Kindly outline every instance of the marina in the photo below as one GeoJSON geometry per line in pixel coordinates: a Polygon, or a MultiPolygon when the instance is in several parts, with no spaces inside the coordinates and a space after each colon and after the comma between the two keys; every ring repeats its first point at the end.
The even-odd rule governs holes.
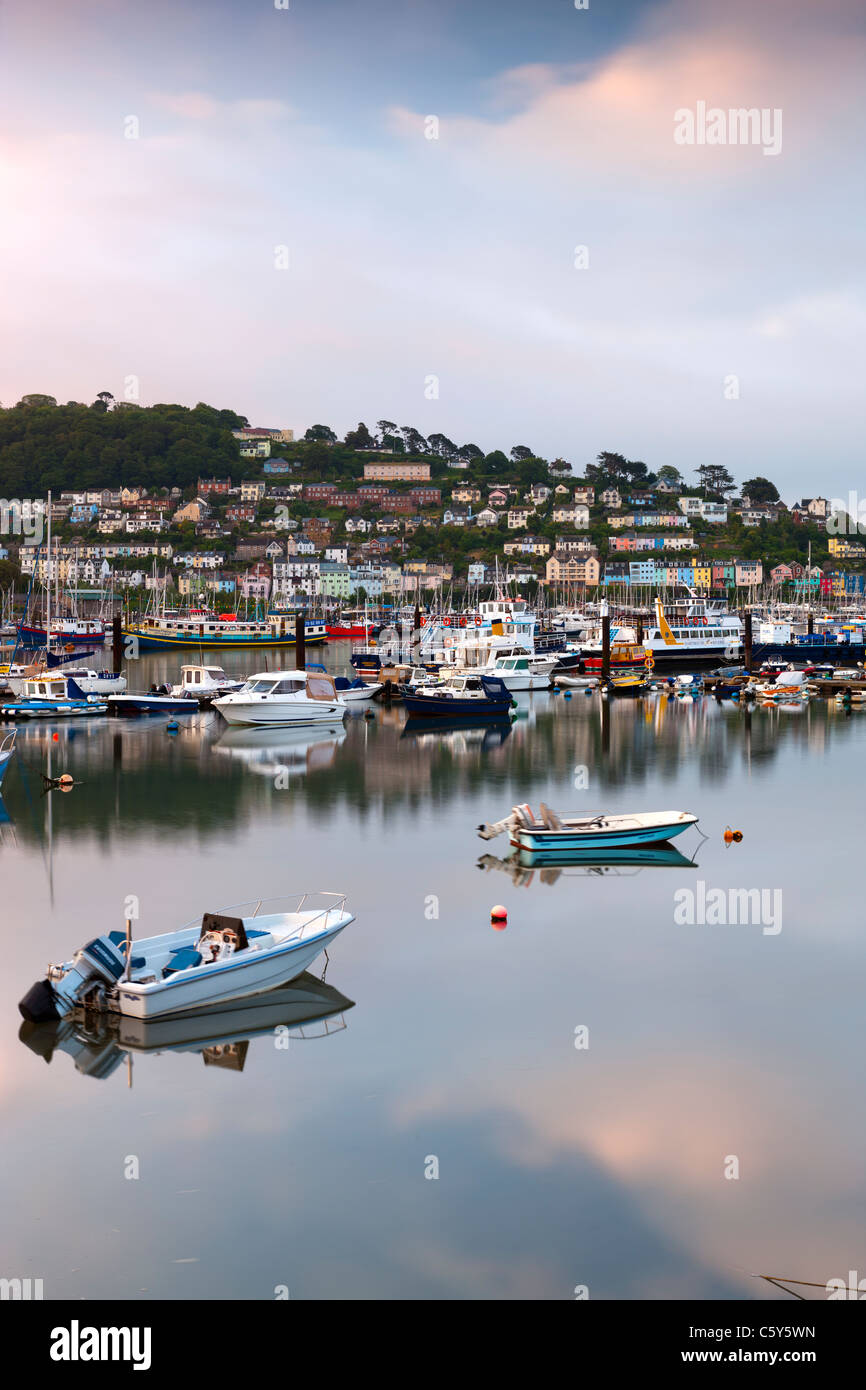
{"type": "MultiPolygon", "coordinates": [[[[866,752],[866,721],[859,710],[819,696],[797,707],[713,696],[702,675],[678,682],[666,672],[639,699],[609,700],[591,685],[506,693],[514,717],[492,723],[415,717],[403,700],[367,699],[317,727],[227,725],[217,703],[191,701],[173,739],[163,718],[21,721],[3,782],[3,879],[11,932],[3,987],[4,1073],[15,1078],[16,1125],[7,1137],[7,1162],[102,1193],[98,1222],[74,1206],[42,1240],[94,1251],[53,1276],[56,1296],[185,1297],[223,1297],[279,1254],[292,1230],[291,1280],[300,1298],[355,1296],[450,1297],[456,1266],[466,1297],[556,1297],[572,1274],[575,1242],[598,1297],[769,1298],[740,1271],[763,1261],[796,1271],[798,1250],[829,1269],[845,1260],[862,1186],[858,1165],[818,1144],[811,1118],[817,1108],[845,1154],[861,1145],[855,1048],[862,971],[853,927],[856,886],[842,868],[855,855],[859,823],[843,768],[866,752]],[[201,962],[170,971],[173,949],[203,953],[203,908],[242,922],[248,946],[269,926],[267,902],[298,880],[345,892],[355,920],[330,950],[279,990],[204,1004],[193,982],[201,962]],[[126,968],[124,909],[133,894],[131,972],[158,977],[123,1008],[110,1007],[111,981],[88,977],[97,998],[57,1018],[21,1021],[17,1006],[50,959],[68,977],[77,944],[115,936],[114,967],[126,968]],[[783,930],[766,936],[761,921],[685,926],[674,920],[675,895],[709,884],[733,893],[743,884],[785,884],[783,930]],[[251,1144],[262,1167],[290,1175],[265,1191],[247,1185],[219,1224],[187,1219],[203,1200],[180,1175],[218,1153],[223,1164],[249,1164],[251,1144]],[[113,1135],[129,1124],[137,1136],[124,1143],[176,1178],[130,1208],[122,1185],[110,1180],[113,1135]],[[460,1169],[465,1198],[419,1208],[413,1195],[428,1153],[460,1169]],[[790,845],[819,840],[825,787],[834,773],[841,821],[823,879],[790,845]],[[534,809],[525,837],[506,828],[501,854],[484,853],[477,826],[526,802],[534,809]],[[712,1156],[739,1148],[754,1173],[734,1210],[719,1185],[712,1156]],[[393,1254],[395,1191],[419,1255],[408,1263],[393,1254]],[[837,1047],[817,1052],[789,1018],[812,1011],[837,1047]],[[509,1269],[508,1249],[526,1202],[537,1212],[517,1269],[509,1269]],[[148,1228],[154,1235],[133,1273],[110,1227],[135,1240],[148,1228]],[[141,999],[193,988],[177,1010],[149,1016],[141,999]],[[592,1041],[586,1059],[574,1051],[574,1028],[587,1023],[592,1041]],[[690,808],[650,824],[633,821],[662,806],[690,808]],[[639,1149],[620,1147],[623,1104],[639,1149]],[[743,841],[729,846],[721,833],[737,813],[743,841]],[[791,1135],[797,1140],[783,1186],[776,1177],[791,1135]],[[624,843],[598,843],[606,828],[625,830],[624,843]],[[244,1233],[262,1229],[252,1266],[244,1233]],[[831,971],[833,991],[816,990],[815,973],[831,971]],[[491,929],[491,905],[502,903],[508,919],[491,929]]],[[[157,651],[125,666],[132,687],[177,686],[181,658],[157,651]]],[[[20,1188],[6,1230],[12,1259],[26,1260],[39,1192],[20,1188]]],[[[327,644],[328,671],[352,673],[350,640],[327,644]]],[[[228,651],[218,679],[240,684],[255,665],[228,651]]]]}

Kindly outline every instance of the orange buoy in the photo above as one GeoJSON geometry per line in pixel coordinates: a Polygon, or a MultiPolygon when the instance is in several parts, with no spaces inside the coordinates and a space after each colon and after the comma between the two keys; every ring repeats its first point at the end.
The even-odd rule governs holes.
{"type": "Polygon", "coordinates": [[[61,775],[57,782],[62,791],[67,791],[71,790],[74,784],[74,780],[71,774],[66,773],[61,775]]]}
{"type": "Polygon", "coordinates": [[[723,837],[726,846],[732,843],[740,843],[743,838],[742,832],[738,830],[732,830],[730,826],[726,826],[723,837]]]}
{"type": "Polygon", "coordinates": [[[495,905],[491,910],[491,924],[494,930],[504,930],[507,925],[507,909],[502,905],[495,905]]]}

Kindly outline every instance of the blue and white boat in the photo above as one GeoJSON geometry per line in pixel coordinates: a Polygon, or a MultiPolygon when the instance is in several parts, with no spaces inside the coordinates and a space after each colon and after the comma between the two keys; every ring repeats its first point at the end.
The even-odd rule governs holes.
{"type": "Polygon", "coordinates": [[[44,673],[37,677],[27,679],[24,683],[24,693],[16,699],[3,702],[0,706],[0,717],[15,719],[66,717],[89,717],[105,714],[109,706],[94,695],[87,695],[72,678],[57,674],[44,673]]]}
{"type": "Polygon", "coordinates": [[[355,918],[346,908],[345,894],[302,895],[292,911],[259,915],[260,901],[247,916],[229,915],[228,910],[209,914],[172,932],[133,941],[129,932],[110,932],[87,942],[70,961],[49,966],[45,979],[37,982],[19,1002],[19,1010],[26,1021],[37,1023],[63,1017],[77,1009],[120,1014],[140,1019],[164,1018],[200,1008],[265,993],[301,975],[355,918]],[[307,905],[311,895],[330,900],[324,908],[307,905]]]}
{"type": "Polygon", "coordinates": [[[684,811],[649,812],[630,814],[611,814],[599,813],[574,817],[561,817],[541,803],[538,818],[527,804],[515,806],[508,817],[497,823],[478,826],[479,836],[487,841],[507,831],[512,847],[538,853],[573,851],[588,849],[605,851],[626,846],[664,844],[696,824],[699,817],[684,811]]]}
{"type": "Polygon", "coordinates": [[[501,678],[482,675],[459,674],[446,681],[404,689],[404,703],[409,715],[424,718],[435,716],[450,719],[486,719],[507,717],[514,703],[512,695],[501,678]]]}
{"type": "Polygon", "coordinates": [[[5,736],[0,743],[0,784],[15,752],[15,748],[17,735],[17,731],[15,731],[5,736]]]}
{"type": "Polygon", "coordinates": [[[136,715],[152,713],[171,714],[188,714],[197,713],[199,709],[198,701],[191,696],[174,696],[168,692],[168,687],[161,690],[155,689],[149,692],[116,694],[107,697],[107,705],[109,712],[115,715],[136,715]]]}

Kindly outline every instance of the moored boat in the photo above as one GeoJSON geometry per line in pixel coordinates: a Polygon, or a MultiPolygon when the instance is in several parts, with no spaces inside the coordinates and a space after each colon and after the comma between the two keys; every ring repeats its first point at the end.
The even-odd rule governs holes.
{"type": "Polygon", "coordinates": [[[410,716],[430,717],[439,716],[449,719],[471,718],[476,719],[500,718],[507,715],[514,703],[512,695],[500,678],[482,675],[457,675],[448,681],[404,690],[404,704],[410,716]]]}
{"type": "Polygon", "coordinates": [[[0,717],[16,719],[63,717],[90,717],[107,713],[108,705],[97,696],[85,694],[73,679],[58,674],[46,675],[25,680],[23,693],[17,698],[0,703],[0,717]]]}
{"type": "Polygon", "coordinates": [[[603,848],[607,850],[628,846],[665,843],[697,824],[698,816],[682,811],[651,812],[630,814],[595,814],[573,817],[560,816],[541,803],[537,818],[527,804],[515,806],[508,817],[499,822],[478,826],[478,835],[487,840],[507,831],[512,845],[519,849],[543,853],[603,848]]]}
{"type": "Polygon", "coordinates": [[[336,690],[333,678],[326,673],[293,670],[287,671],[261,672],[251,676],[241,689],[213,701],[213,706],[229,724],[262,725],[333,723],[345,717],[346,704],[336,690]]]}
{"type": "Polygon", "coordinates": [[[345,895],[326,893],[317,896],[334,900],[323,908],[306,907],[309,894],[302,895],[293,911],[259,915],[260,902],[248,916],[237,916],[227,910],[205,914],[200,922],[190,923],[175,931],[134,941],[128,933],[116,931],[94,938],[77,951],[70,961],[50,966],[44,979],[35,983],[18,1005],[24,1020],[37,1023],[65,1016],[77,1008],[127,1015],[139,1019],[162,1018],[267,992],[303,973],[355,917],[345,907],[345,895]]]}

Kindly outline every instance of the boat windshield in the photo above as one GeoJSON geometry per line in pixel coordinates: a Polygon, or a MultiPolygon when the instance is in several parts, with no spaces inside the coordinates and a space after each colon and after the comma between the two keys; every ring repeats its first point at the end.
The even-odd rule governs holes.
{"type": "Polygon", "coordinates": [[[275,687],[275,682],[272,680],[257,680],[250,683],[248,688],[251,693],[265,694],[272,693],[275,687]]]}

